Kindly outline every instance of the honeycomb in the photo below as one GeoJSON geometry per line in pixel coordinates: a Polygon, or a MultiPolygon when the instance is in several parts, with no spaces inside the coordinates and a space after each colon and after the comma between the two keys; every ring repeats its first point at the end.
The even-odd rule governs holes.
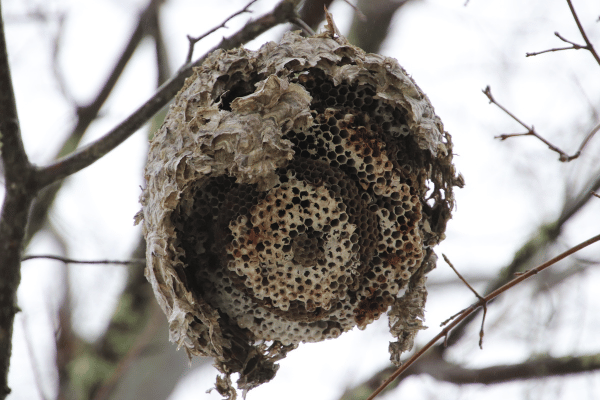
{"type": "Polygon", "coordinates": [[[289,32],[279,45],[270,42],[254,53],[243,49],[214,53],[186,82],[152,144],[146,171],[147,185],[141,199],[149,265],[147,276],[169,320],[171,339],[190,353],[214,356],[218,367],[228,382],[230,373],[240,372],[238,386],[245,391],[272,378],[279,367],[274,363],[302,342],[316,342],[336,337],[355,327],[363,329],[390,309],[390,330],[399,341],[391,344],[392,359],[410,347],[417,331],[422,328],[425,274],[436,264],[432,247],[441,240],[453,204],[452,187],[463,184],[453,169],[450,135],[445,133],[428,100],[395,60],[362,52],[330,29],[310,39],[289,32]]]}

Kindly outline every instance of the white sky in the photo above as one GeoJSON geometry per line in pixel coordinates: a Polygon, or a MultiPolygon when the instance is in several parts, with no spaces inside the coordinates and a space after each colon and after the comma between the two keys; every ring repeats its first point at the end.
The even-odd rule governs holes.
{"type": "MultiPolygon", "coordinates": [[[[564,0],[471,0],[466,8],[463,0],[427,0],[411,3],[395,20],[381,53],[398,59],[430,98],[447,131],[454,136],[457,169],[464,174],[467,186],[456,193],[458,207],[438,253],[445,253],[464,275],[493,277],[530,233],[541,223],[557,215],[564,196],[566,178],[577,191],[589,168],[600,165],[600,137],[595,137],[580,159],[569,164],[559,164],[557,155],[530,137],[501,142],[493,139],[495,135],[523,130],[488,101],[480,91],[489,84],[496,99],[568,153],[574,152],[582,138],[598,121],[590,121],[590,109],[600,112],[600,68],[586,51],[570,51],[525,58],[525,53],[564,45],[552,34],[556,31],[578,43],[582,41],[564,0]]],[[[148,147],[144,128],[108,156],[68,180],[50,217],[67,244],[70,257],[84,259],[121,259],[128,256],[140,230],[132,225],[142,182],[142,164],[148,147]]],[[[550,297],[517,309],[504,306],[527,298],[528,289],[521,288],[490,306],[484,351],[478,350],[476,337],[451,351],[451,357],[474,367],[523,360],[534,351],[552,351],[554,355],[600,350],[597,284],[600,279],[597,269],[587,273],[584,280],[569,281],[550,297]],[[552,346],[544,338],[545,329],[535,315],[559,307],[564,299],[586,305],[557,315],[553,325],[558,343],[552,346]],[[524,340],[539,337],[537,348],[524,340]]],[[[57,13],[68,10],[59,63],[70,94],[82,105],[93,98],[122,49],[137,16],[135,12],[145,1],[90,0],[78,1],[7,0],[1,5],[4,16],[19,15],[34,4],[57,13]]],[[[274,381],[250,392],[247,399],[337,399],[345,387],[357,383],[388,363],[389,336],[384,318],[363,331],[353,331],[336,340],[301,346],[284,360],[274,381]]],[[[56,26],[8,21],[6,27],[21,125],[27,151],[35,163],[46,164],[74,123],[70,106],[61,95],[50,69],[51,41],[56,26]]],[[[16,319],[14,352],[10,375],[11,399],[38,399],[30,362],[33,356],[41,372],[43,389],[52,398],[56,390],[54,381],[52,321],[48,313],[60,302],[62,266],[57,262],[31,261],[25,262],[18,302],[24,312],[16,319]],[[22,320],[25,316],[34,356],[26,350],[22,320]]],[[[425,377],[410,378],[385,398],[435,398],[488,399],[542,397],[549,393],[557,398],[600,398],[600,374],[596,373],[546,384],[505,384],[486,388],[476,385],[460,388],[425,377]]],[[[78,333],[91,338],[101,334],[126,278],[122,267],[73,267],[74,313],[78,333]]],[[[174,71],[183,63],[187,50],[186,34],[200,35],[245,5],[246,1],[171,0],[164,8],[162,21],[174,71]]],[[[146,41],[137,51],[103,111],[103,117],[92,125],[83,143],[97,139],[152,95],[156,75],[152,43],[146,41]]],[[[431,291],[427,306],[427,330],[418,336],[421,345],[438,332],[439,323],[474,301],[467,289],[457,284],[450,289],[431,291]]],[[[561,242],[567,248],[599,232],[600,201],[596,201],[568,225],[561,242]]],[[[203,394],[214,382],[215,371],[211,368],[189,374],[170,399],[219,399],[218,394],[203,394]]],[[[596,0],[573,0],[591,40],[600,50],[600,3],[596,0]]],[[[246,22],[247,14],[228,23],[229,31],[221,30],[196,45],[196,58],[246,22]]],[[[43,235],[36,238],[28,253],[60,253],[60,244],[43,235]]],[[[330,9],[343,33],[349,25],[350,6],[338,0],[330,9]]],[[[442,262],[429,276],[432,282],[457,278],[442,262]]],[[[254,50],[268,40],[277,40],[283,28],[278,28],[247,45],[254,50]]],[[[273,8],[274,0],[262,0],[253,6],[255,17],[273,8]]],[[[584,254],[598,260],[598,245],[584,254]]]]}

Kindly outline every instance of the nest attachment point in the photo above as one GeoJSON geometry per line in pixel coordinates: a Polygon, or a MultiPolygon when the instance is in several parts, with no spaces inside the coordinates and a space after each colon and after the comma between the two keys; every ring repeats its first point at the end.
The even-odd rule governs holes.
{"type": "Polygon", "coordinates": [[[398,340],[389,345],[393,361],[411,347],[416,333],[423,328],[423,310],[426,297],[425,274],[436,265],[432,247],[441,241],[453,206],[452,186],[462,186],[452,164],[452,143],[428,99],[394,59],[365,53],[331,30],[307,39],[296,33],[287,33],[279,44],[269,42],[255,52],[242,49],[214,52],[183,86],[151,145],[145,176],[147,184],[141,197],[144,234],[147,242],[147,277],[170,323],[170,339],[193,355],[212,356],[224,377],[218,379],[217,390],[226,396],[235,396],[229,374],[239,373],[238,388],[246,391],[275,377],[276,362],[302,342],[316,342],[335,337],[355,327],[362,329],[388,311],[391,332],[398,340]]]}

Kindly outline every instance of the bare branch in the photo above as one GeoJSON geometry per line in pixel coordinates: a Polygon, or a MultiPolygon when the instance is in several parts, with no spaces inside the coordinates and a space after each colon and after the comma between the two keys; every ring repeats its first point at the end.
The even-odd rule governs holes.
{"type": "MultiPolygon", "coordinates": [[[[583,187],[579,193],[568,197],[559,215],[551,222],[540,225],[532,236],[518,249],[510,263],[502,269],[502,273],[493,281],[488,284],[485,292],[488,294],[510,281],[514,276],[515,273],[524,269],[534,260],[545,255],[549,246],[556,241],[560,234],[564,225],[580,210],[585,206],[592,196],[592,192],[600,189],[600,169],[591,174],[592,178],[583,187]]],[[[455,343],[459,341],[464,334],[468,325],[472,322],[477,313],[473,313],[454,329],[450,332],[447,345],[451,346],[455,343]]],[[[446,347],[441,347],[441,352],[446,347]]]]}
{"type": "Polygon", "coordinates": [[[533,130],[526,124],[509,111],[501,105],[497,103],[493,96],[491,92],[491,87],[488,85],[483,91],[483,92],[488,98],[490,102],[496,105],[512,118],[517,122],[524,127],[529,131],[533,130]]]}
{"type": "Polygon", "coordinates": [[[196,43],[206,37],[218,30],[219,29],[226,28],[227,21],[228,22],[235,17],[244,13],[252,13],[248,8],[258,0],[251,0],[243,9],[231,15],[226,19],[219,25],[213,28],[199,37],[194,38],[187,34],[187,38],[189,42],[189,46],[188,53],[186,59],[186,64],[191,63],[193,55],[194,48],[196,43]]]}
{"type": "Polygon", "coordinates": [[[588,50],[587,46],[581,45],[578,44],[568,40],[560,35],[558,32],[553,33],[561,40],[564,42],[571,44],[571,46],[550,49],[537,52],[528,52],[526,53],[526,57],[534,56],[546,53],[567,50],[576,50],[583,49],[588,50]]]}
{"type": "Polygon", "coordinates": [[[564,252],[550,260],[531,270],[515,278],[506,284],[494,291],[466,309],[460,316],[447,326],[422,348],[414,354],[373,392],[366,400],[372,400],[392,382],[418,359],[440,339],[446,336],[450,331],[453,328],[477,309],[516,285],[534,275],[555,264],[559,261],[594,243],[600,241],[600,235],[597,235],[564,252]]]}
{"type": "Polygon", "coordinates": [[[579,30],[586,44],[584,45],[578,44],[563,37],[557,32],[554,33],[560,40],[571,45],[564,47],[554,48],[538,52],[526,53],[526,57],[535,56],[546,53],[553,52],[568,50],[579,50],[581,49],[589,51],[595,59],[599,66],[600,64],[600,58],[593,45],[588,38],[586,33],[578,17],[572,4],[571,0],[566,0],[568,4],[570,10],[576,23],[579,30]]]}
{"type": "MultiPolygon", "coordinates": [[[[474,294],[482,304],[483,312],[482,321],[480,330],[479,335],[480,337],[479,346],[481,350],[482,348],[484,334],[484,330],[485,318],[487,314],[487,302],[485,302],[483,297],[466,281],[453,265],[450,261],[445,254],[441,254],[446,262],[456,274],[459,278],[474,294]]],[[[448,320],[441,324],[443,326],[448,322],[448,320]]],[[[451,318],[454,319],[456,315],[451,318]]]]}
{"type": "Polygon", "coordinates": [[[549,149],[559,154],[559,160],[562,162],[569,162],[579,157],[581,154],[584,148],[590,140],[600,128],[600,124],[593,128],[584,139],[578,149],[577,152],[570,156],[562,150],[551,143],[536,132],[533,126],[529,126],[522,121],[507,109],[496,101],[491,92],[490,86],[488,86],[482,91],[489,99],[490,103],[494,104],[527,130],[525,133],[518,133],[504,134],[494,137],[501,140],[505,140],[512,137],[529,136],[533,136],[547,145],[549,149]]]}
{"type": "MultiPolygon", "coordinates": [[[[201,65],[207,54],[193,63],[185,65],[176,75],[159,88],[156,93],[132,114],[121,123],[99,139],[82,148],[78,151],[44,168],[40,169],[37,178],[37,187],[43,187],[49,184],[63,179],[83,169],[92,164],[114,149],[139,129],[157,112],[172,99],[183,85],[186,78],[192,74],[193,67],[201,65]]],[[[217,49],[231,49],[239,46],[255,38],[269,29],[279,24],[293,20],[296,16],[295,7],[299,0],[282,0],[273,11],[256,20],[250,21],[239,31],[230,37],[223,39],[219,45],[212,49],[209,53],[217,49]]]]}
{"type": "Polygon", "coordinates": [[[446,262],[459,278],[473,293],[479,300],[482,300],[483,298],[463,277],[457,270],[453,265],[445,254],[441,254],[446,262]]]}
{"type": "Polygon", "coordinates": [[[567,0],[568,5],[571,12],[581,34],[583,38],[586,43],[586,47],[592,54],[599,66],[600,64],[600,57],[594,48],[585,31],[582,26],[573,6],[571,0],[567,0]]]}
{"type": "MultiPolygon", "coordinates": [[[[79,137],[75,145],[77,146],[82,135],[96,117],[120,78],[126,66],[140,43],[147,33],[146,28],[151,20],[162,0],[152,0],[140,15],[136,26],[126,46],[99,93],[90,105],[79,107],[77,111],[78,122],[72,133],[79,137]]],[[[66,156],[76,148],[69,148],[59,154],[57,158],[66,156]]]]}
{"type": "MultiPolygon", "coordinates": [[[[479,369],[464,368],[460,365],[449,362],[442,358],[440,353],[433,350],[428,352],[415,364],[410,368],[396,381],[388,389],[397,385],[398,381],[413,375],[427,374],[439,381],[453,383],[458,385],[471,384],[482,384],[489,385],[515,381],[566,375],[600,370],[600,354],[593,354],[575,357],[554,357],[546,356],[534,357],[521,363],[504,365],[497,365],[479,369]]],[[[393,372],[394,367],[389,367],[380,371],[372,377],[345,392],[340,400],[346,400],[363,398],[365,392],[370,392],[377,388],[377,383],[383,377],[393,372]]]]}
{"type": "Polygon", "coordinates": [[[583,149],[587,144],[592,137],[600,130],[600,123],[594,127],[586,136],[582,142],[577,152],[576,153],[577,155],[581,154],[581,153],[583,149]]]}
{"type": "Polygon", "coordinates": [[[9,367],[12,348],[11,340],[13,331],[14,317],[18,309],[16,303],[16,293],[21,279],[20,268],[20,261],[25,230],[29,208],[36,192],[34,182],[34,168],[29,161],[23,145],[15,100],[4,32],[4,22],[2,18],[0,4],[0,89],[0,153],[5,176],[5,195],[0,216],[0,299],[0,400],[4,399],[10,392],[7,381],[9,367]]]}
{"type": "Polygon", "coordinates": [[[6,186],[9,190],[9,182],[16,182],[24,180],[22,174],[25,170],[32,171],[31,165],[26,154],[22,141],[13,87],[4,34],[4,28],[3,21],[0,20],[0,88],[0,111],[0,141],[2,152],[0,153],[6,180],[6,186]]]}
{"type": "Polygon", "coordinates": [[[77,260],[59,256],[49,255],[31,255],[23,257],[21,261],[26,261],[34,259],[48,259],[60,261],[66,264],[105,264],[126,265],[141,264],[145,264],[146,260],[144,259],[120,260],[77,260]]]}
{"type": "MultiPolygon", "coordinates": [[[[442,327],[449,323],[449,322],[453,320],[464,312],[467,308],[466,308],[457,312],[451,316],[447,318],[447,319],[440,323],[440,327],[442,327]]],[[[444,344],[445,347],[447,347],[447,336],[446,336],[444,344]]]]}

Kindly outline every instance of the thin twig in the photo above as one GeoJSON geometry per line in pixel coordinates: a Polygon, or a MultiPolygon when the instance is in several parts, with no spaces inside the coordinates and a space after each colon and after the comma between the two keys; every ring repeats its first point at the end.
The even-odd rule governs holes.
{"type": "Polygon", "coordinates": [[[589,50],[587,46],[581,45],[568,40],[560,35],[558,32],[553,32],[557,37],[564,42],[571,44],[571,46],[562,47],[549,49],[537,52],[527,52],[526,57],[536,56],[541,54],[566,50],[581,50],[579,49],[589,50]]]}
{"type": "Polygon", "coordinates": [[[573,6],[571,0],[567,0],[568,5],[575,21],[581,34],[583,38],[586,43],[586,47],[590,52],[593,56],[598,64],[600,66],[600,57],[594,48],[585,31],[582,26],[573,6]]]}
{"type": "Polygon", "coordinates": [[[586,136],[582,142],[576,154],[577,155],[579,155],[592,137],[600,130],[600,123],[594,127],[586,136]]]}
{"type": "Polygon", "coordinates": [[[568,43],[572,45],[572,48],[577,49],[587,49],[587,47],[586,46],[580,45],[565,38],[558,32],[553,33],[561,40],[566,43],[568,43]]]}
{"type": "Polygon", "coordinates": [[[593,196],[598,197],[596,198],[600,198],[600,194],[599,194],[595,192],[591,192],[593,196]]]}
{"type": "MultiPolygon", "coordinates": [[[[487,302],[485,302],[483,297],[468,283],[453,265],[450,261],[445,254],[441,254],[446,262],[464,284],[470,289],[480,302],[483,302],[482,306],[483,312],[482,321],[479,334],[480,338],[479,343],[480,350],[482,348],[484,333],[484,328],[485,320],[487,313],[487,302]]],[[[452,319],[456,316],[455,314],[452,319]]]]}
{"type": "Polygon", "coordinates": [[[526,53],[526,57],[535,56],[546,53],[553,52],[568,50],[579,50],[581,49],[589,51],[595,59],[600,66],[600,58],[593,45],[587,36],[583,27],[580,22],[579,18],[576,13],[571,1],[572,0],[566,0],[568,4],[570,10],[581,34],[586,44],[582,45],[569,40],[560,35],[561,34],[557,32],[553,33],[562,41],[571,45],[564,47],[554,48],[538,52],[526,53]]]}
{"type": "Polygon", "coordinates": [[[463,313],[466,309],[467,308],[463,309],[454,314],[442,322],[440,323],[440,327],[442,327],[444,326],[457,317],[463,313]]]}
{"type": "Polygon", "coordinates": [[[583,140],[576,153],[569,155],[565,152],[551,143],[536,132],[533,126],[529,126],[522,121],[507,109],[496,101],[491,92],[490,86],[488,86],[482,91],[493,105],[494,104],[527,130],[525,133],[516,133],[504,134],[494,137],[503,141],[509,138],[523,136],[533,136],[547,145],[549,149],[559,154],[559,160],[562,162],[569,162],[579,157],[581,154],[584,148],[592,137],[600,130],[600,124],[593,128],[583,140]]]}
{"type": "Polygon", "coordinates": [[[297,25],[309,36],[315,36],[316,34],[314,30],[305,22],[299,17],[297,17],[292,20],[293,23],[297,25]]]}
{"type": "Polygon", "coordinates": [[[529,131],[533,131],[533,128],[531,128],[519,119],[509,111],[501,105],[497,103],[493,96],[491,92],[491,87],[488,85],[483,91],[483,93],[487,96],[490,101],[490,103],[492,103],[496,105],[517,122],[524,127],[529,131]]]}
{"type": "Polygon", "coordinates": [[[473,293],[479,300],[482,300],[483,298],[463,277],[453,265],[445,254],[441,254],[446,262],[459,278],[473,293]]]}
{"type": "Polygon", "coordinates": [[[155,94],[121,123],[99,139],[46,167],[37,171],[37,187],[43,187],[63,179],[87,167],[97,161],[132,135],[140,128],[157,112],[171,100],[182,87],[186,78],[192,74],[194,67],[201,65],[209,54],[218,49],[232,49],[252,40],[273,27],[296,18],[295,8],[299,0],[282,0],[271,12],[255,20],[248,22],[244,27],[229,38],[225,38],[205,55],[194,62],[181,68],[176,75],[159,88],[155,94]]]}
{"type": "MultiPolygon", "coordinates": [[[[535,259],[545,254],[549,246],[556,241],[568,221],[588,203],[592,196],[591,192],[600,190],[600,169],[597,169],[590,174],[591,178],[584,184],[579,192],[574,194],[568,192],[565,203],[558,216],[550,222],[542,224],[535,229],[533,235],[522,244],[515,254],[512,261],[502,269],[503,272],[493,281],[489,283],[486,289],[487,295],[510,281],[514,276],[514,272],[521,270],[526,266],[534,262],[535,259]]],[[[468,317],[464,319],[462,323],[452,330],[448,338],[448,345],[451,346],[459,341],[463,337],[467,327],[476,316],[475,312],[468,317]]],[[[445,349],[441,345],[439,349],[445,349]]]]}
{"type": "Polygon", "coordinates": [[[414,354],[376,389],[366,400],[372,400],[397,378],[401,374],[408,368],[440,339],[448,334],[450,330],[460,323],[464,319],[476,310],[511,288],[530,277],[557,263],[557,262],[578,251],[594,243],[600,241],[600,235],[597,235],[577,245],[535,268],[522,275],[515,278],[506,284],[492,292],[488,295],[469,307],[457,318],[439,333],[423,347],[414,354]]]}
{"type": "Polygon", "coordinates": [[[244,13],[252,13],[248,8],[258,0],[251,0],[244,8],[235,13],[231,15],[220,24],[202,35],[195,38],[188,35],[187,36],[189,43],[188,53],[186,59],[186,64],[191,63],[193,55],[194,48],[196,43],[206,37],[218,30],[222,28],[226,28],[226,24],[235,17],[244,13]]]}
{"type": "Polygon", "coordinates": [[[120,260],[77,260],[59,256],[49,255],[31,255],[23,257],[21,261],[26,261],[34,259],[48,259],[60,261],[66,264],[105,264],[124,265],[128,265],[143,264],[147,261],[144,259],[120,260]]]}
{"type": "Polygon", "coordinates": [[[20,268],[20,261],[23,241],[30,207],[36,192],[34,181],[35,170],[29,160],[24,148],[20,128],[5,37],[4,24],[0,10],[0,149],[0,153],[5,181],[5,192],[0,214],[0,369],[0,400],[5,399],[11,391],[8,385],[8,371],[11,359],[14,318],[19,309],[16,303],[16,293],[21,279],[20,268]]]}

